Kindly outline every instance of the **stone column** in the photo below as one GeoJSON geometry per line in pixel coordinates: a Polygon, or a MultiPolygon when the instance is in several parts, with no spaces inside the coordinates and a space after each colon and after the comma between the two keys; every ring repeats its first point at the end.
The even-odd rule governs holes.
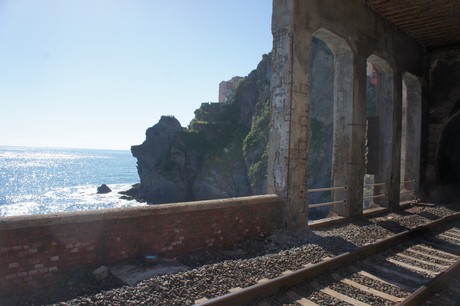
{"type": "MultiPolygon", "coordinates": [[[[419,190],[420,178],[420,157],[421,148],[420,144],[421,138],[421,112],[422,108],[421,101],[421,88],[419,79],[415,76],[406,72],[403,76],[403,84],[405,84],[402,97],[403,104],[402,121],[406,124],[402,125],[401,142],[401,181],[411,181],[416,180],[416,183],[401,183],[403,189],[412,190],[417,194],[419,190]]],[[[412,195],[405,195],[405,199],[412,199],[412,195]]],[[[403,195],[400,196],[404,199],[403,195]]]]}
{"type": "Polygon", "coordinates": [[[392,129],[392,133],[391,174],[389,178],[388,197],[388,207],[393,210],[400,209],[400,182],[401,174],[400,176],[401,156],[401,138],[402,116],[402,78],[396,67],[396,72],[393,77],[393,109],[392,118],[393,122],[392,129]]]}
{"type": "Polygon", "coordinates": [[[366,73],[367,59],[359,54],[355,54],[353,68],[354,72],[353,83],[353,115],[350,124],[352,127],[351,155],[349,165],[350,172],[348,189],[349,207],[349,214],[352,216],[357,216],[362,215],[363,207],[363,186],[365,170],[365,138],[366,118],[365,114],[366,102],[366,82],[367,78],[366,73]]]}
{"type": "MultiPolygon", "coordinates": [[[[353,56],[351,50],[347,49],[340,49],[336,47],[334,52],[335,58],[334,89],[334,132],[333,145],[334,149],[333,164],[333,182],[332,186],[340,187],[344,186],[348,186],[350,173],[350,162],[352,154],[352,134],[353,102],[353,56]]],[[[353,214],[350,208],[350,199],[348,191],[341,191],[334,191],[334,201],[340,201],[344,199],[348,202],[343,204],[335,205],[333,210],[342,216],[349,216],[353,214]]],[[[342,45],[347,44],[343,41],[342,45]]]]}
{"type": "Polygon", "coordinates": [[[268,167],[268,192],[277,194],[284,198],[285,206],[283,218],[285,227],[293,228],[307,225],[308,210],[307,205],[307,162],[309,111],[309,93],[310,75],[306,72],[310,70],[310,53],[311,35],[294,33],[295,10],[298,1],[273,0],[273,9],[272,31],[273,37],[271,94],[271,114],[268,167]]]}

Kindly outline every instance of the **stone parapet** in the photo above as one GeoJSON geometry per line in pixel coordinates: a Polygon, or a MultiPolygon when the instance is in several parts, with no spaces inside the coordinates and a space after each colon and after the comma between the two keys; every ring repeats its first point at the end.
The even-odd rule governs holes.
{"type": "Polygon", "coordinates": [[[275,195],[264,195],[247,197],[116,209],[44,215],[0,218],[0,294],[20,293],[32,288],[37,288],[52,284],[77,269],[94,268],[101,265],[110,265],[123,261],[131,262],[140,261],[147,254],[153,253],[163,257],[182,256],[196,251],[212,249],[222,249],[231,247],[235,244],[259,235],[269,233],[280,227],[280,216],[281,198],[275,195]]]}

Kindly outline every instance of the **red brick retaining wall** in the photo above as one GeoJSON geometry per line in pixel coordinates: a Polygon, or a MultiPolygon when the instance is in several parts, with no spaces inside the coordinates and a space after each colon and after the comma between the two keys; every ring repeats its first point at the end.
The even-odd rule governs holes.
{"type": "Polygon", "coordinates": [[[166,257],[185,255],[198,250],[226,248],[260,234],[272,232],[280,226],[281,199],[275,195],[258,196],[140,207],[70,213],[0,218],[0,294],[19,292],[51,284],[59,277],[77,268],[91,268],[103,265],[110,265],[124,260],[129,261],[141,260],[145,254],[153,253],[166,257]]]}

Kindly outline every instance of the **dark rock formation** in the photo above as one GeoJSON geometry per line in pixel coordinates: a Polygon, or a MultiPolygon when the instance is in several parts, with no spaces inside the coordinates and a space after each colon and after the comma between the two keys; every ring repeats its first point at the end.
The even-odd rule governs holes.
{"type": "Polygon", "coordinates": [[[189,177],[193,175],[196,165],[191,166],[191,162],[197,164],[199,156],[191,156],[191,151],[185,149],[186,145],[185,132],[178,120],[173,117],[167,116],[163,116],[158,123],[146,131],[146,139],[143,144],[131,148],[134,157],[138,158],[138,171],[141,182],[139,189],[139,197],[151,203],[164,203],[184,201],[193,199],[190,188],[189,177]]]}
{"type": "Polygon", "coordinates": [[[176,118],[163,116],[158,123],[146,131],[146,140],[140,145],[132,146],[131,151],[138,160],[138,171],[140,179],[140,185],[130,190],[126,195],[152,203],[164,203],[254,195],[266,193],[266,149],[268,140],[270,80],[271,68],[271,55],[264,55],[258,67],[240,82],[236,90],[234,99],[225,104],[215,103],[204,103],[195,112],[195,117],[187,128],[182,128],[176,118]]]}
{"type": "Polygon", "coordinates": [[[103,194],[110,193],[112,190],[105,184],[103,184],[97,188],[97,193],[99,194],[103,194]]]}
{"type": "Polygon", "coordinates": [[[131,185],[132,188],[126,191],[121,191],[117,193],[125,195],[132,197],[135,197],[137,195],[140,188],[140,184],[138,183],[131,185]]]}
{"type": "Polygon", "coordinates": [[[120,199],[130,201],[134,200],[134,198],[124,195],[118,198],[120,199]]]}

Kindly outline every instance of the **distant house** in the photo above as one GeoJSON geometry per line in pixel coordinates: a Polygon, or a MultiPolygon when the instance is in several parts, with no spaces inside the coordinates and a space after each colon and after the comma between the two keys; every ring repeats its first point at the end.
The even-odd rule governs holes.
{"type": "Polygon", "coordinates": [[[235,91],[235,87],[238,81],[239,81],[244,78],[243,77],[235,76],[233,78],[227,81],[222,81],[219,85],[219,100],[218,98],[219,103],[227,103],[232,96],[233,98],[235,91]]]}

